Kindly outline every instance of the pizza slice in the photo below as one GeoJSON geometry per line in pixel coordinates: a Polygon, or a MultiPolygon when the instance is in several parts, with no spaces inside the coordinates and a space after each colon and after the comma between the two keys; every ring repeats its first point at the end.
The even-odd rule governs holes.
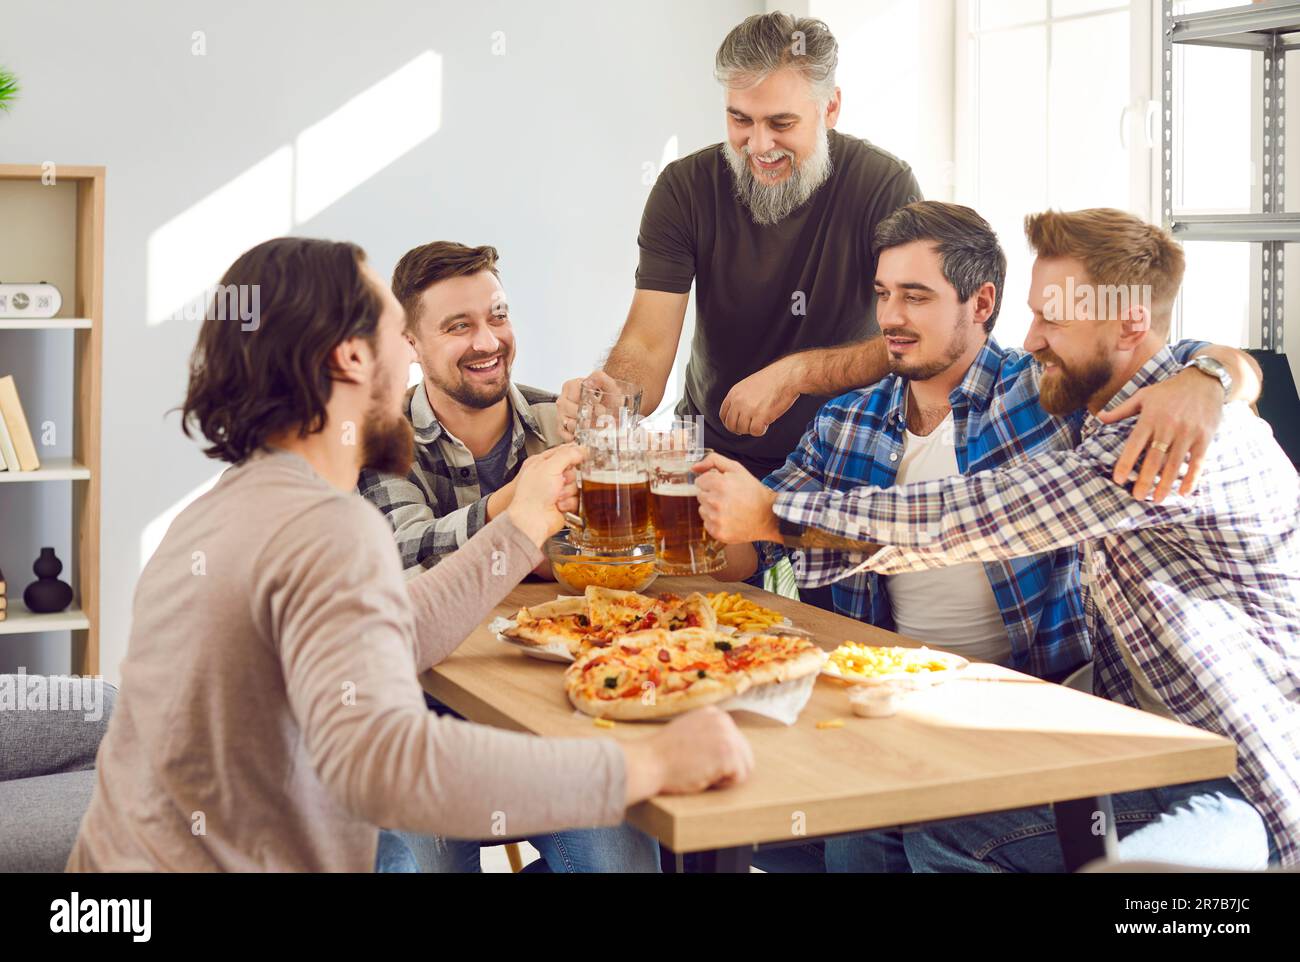
{"type": "Polygon", "coordinates": [[[566,670],[565,681],[569,698],[576,708],[595,717],[630,720],[644,720],[667,717],[725,700],[741,693],[749,685],[745,675],[728,670],[724,651],[702,634],[684,638],[691,630],[672,632],[665,629],[651,629],[624,635],[607,647],[590,650],[566,670]]]}
{"type": "Polygon", "coordinates": [[[586,598],[581,597],[559,599],[536,606],[521,608],[515,617],[516,626],[506,630],[505,635],[526,644],[539,647],[561,646],[576,658],[586,641],[599,633],[593,626],[588,615],[586,598]]]}
{"type": "Polygon", "coordinates": [[[588,585],[586,592],[589,616],[594,625],[617,632],[629,632],[655,628],[674,630],[685,628],[717,629],[716,613],[706,597],[696,591],[684,598],[668,593],[653,597],[634,592],[588,585]]]}
{"type": "Polygon", "coordinates": [[[753,685],[759,685],[784,682],[819,673],[830,655],[809,638],[799,634],[755,634],[732,637],[730,646],[724,655],[728,670],[745,674],[753,685]]]}
{"type": "Polygon", "coordinates": [[[590,585],[585,590],[585,600],[589,617],[594,624],[617,631],[630,631],[653,627],[655,618],[646,618],[659,610],[659,600],[636,592],[590,585]],[[648,619],[651,623],[645,624],[648,619]]]}
{"type": "Polygon", "coordinates": [[[706,596],[698,592],[693,592],[674,607],[667,611],[669,630],[692,629],[699,629],[714,633],[718,626],[716,612],[706,596]]]}

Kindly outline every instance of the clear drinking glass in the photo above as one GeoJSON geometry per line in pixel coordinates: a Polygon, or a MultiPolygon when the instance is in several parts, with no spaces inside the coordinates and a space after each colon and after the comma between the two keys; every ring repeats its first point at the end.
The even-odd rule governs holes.
{"type": "Polygon", "coordinates": [[[580,528],[576,535],[582,545],[606,549],[623,549],[646,543],[650,537],[648,475],[643,431],[634,426],[586,428],[580,440],[587,453],[578,470],[578,484],[580,492],[580,528]]]}
{"type": "Polygon", "coordinates": [[[699,512],[697,480],[700,476],[691,467],[712,452],[703,447],[703,420],[693,418],[675,420],[667,430],[647,435],[647,465],[649,476],[649,506],[656,550],[656,567],[661,573],[671,575],[705,574],[719,570],[725,565],[723,546],[708,534],[699,512]]]}
{"type": "Polygon", "coordinates": [[[640,419],[640,409],[644,389],[638,384],[613,378],[601,372],[596,372],[583,382],[580,392],[578,418],[575,427],[575,434],[580,442],[589,432],[612,428],[633,427],[640,419]]]}

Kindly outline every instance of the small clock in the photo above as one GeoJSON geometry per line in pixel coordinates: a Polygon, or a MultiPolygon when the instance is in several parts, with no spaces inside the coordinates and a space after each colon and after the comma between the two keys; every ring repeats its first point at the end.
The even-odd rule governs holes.
{"type": "Polygon", "coordinates": [[[22,284],[0,283],[0,318],[31,318],[40,319],[53,318],[62,306],[62,297],[57,287],[43,282],[22,284]]]}

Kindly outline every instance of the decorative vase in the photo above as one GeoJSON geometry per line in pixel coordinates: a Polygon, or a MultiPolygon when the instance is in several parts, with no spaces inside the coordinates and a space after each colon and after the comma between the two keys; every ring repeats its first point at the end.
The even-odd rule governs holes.
{"type": "Polygon", "coordinates": [[[38,579],[27,587],[23,596],[24,602],[29,611],[36,613],[53,613],[63,611],[71,604],[73,597],[73,590],[70,585],[57,579],[63,568],[63,564],[56,556],[53,548],[44,547],[32,568],[38,579]]]}

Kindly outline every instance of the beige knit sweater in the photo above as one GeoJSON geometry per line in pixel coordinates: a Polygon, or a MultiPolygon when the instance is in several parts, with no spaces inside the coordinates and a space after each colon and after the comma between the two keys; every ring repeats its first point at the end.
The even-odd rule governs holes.
{"type": "Polygon", "coordinates": [[[214,488],[180,513],[139,580],[119,700],[98,756],[96,788],[67,867],[73,871],[196,870],[372,871],[380,825],[468,839],[617,824],[622,818],[626,785],[622,753],[610,739],[542,739],[435,716],[425,706],[416,675],[447,656],[540,559],[540,551],[504,516],[494,520],[449,559],[409,582],[404,581],[390,530],[378,511],[358,496],[333,489],[299,456],[278,450],[227,470],[214,488]]]}

